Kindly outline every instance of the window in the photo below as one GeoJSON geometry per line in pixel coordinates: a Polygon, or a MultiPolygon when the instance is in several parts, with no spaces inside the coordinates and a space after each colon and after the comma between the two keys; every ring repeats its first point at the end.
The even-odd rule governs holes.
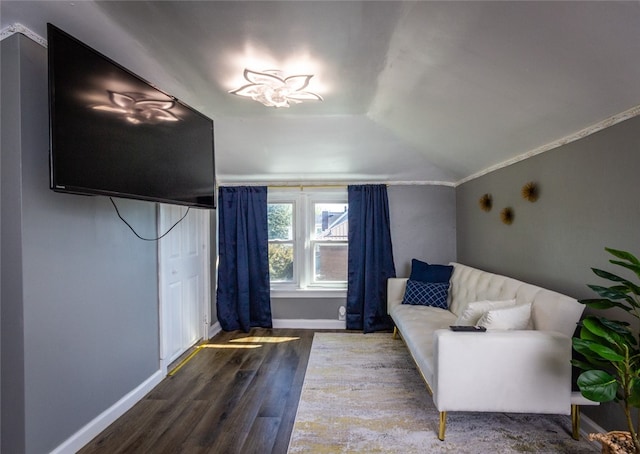
{"type": "Polygon", "coordinates": [[[294,262],[294,240],[293,236],[294,224],[293,211],[294,213],[294,202],[284,202],[282,203],[268,203],[268,210],[269,268],[271,282],[293,282],[294,262]]]}
{"type": "Polygon", "coordinates": [[[348,207],[346,190],[328,190],[302,191],[296,188],[295,190],[269,190],[268,216],[269,258],[270,277],[272,290],[295,291],[346,289],[347,277],[348,233],[348,207]]]}

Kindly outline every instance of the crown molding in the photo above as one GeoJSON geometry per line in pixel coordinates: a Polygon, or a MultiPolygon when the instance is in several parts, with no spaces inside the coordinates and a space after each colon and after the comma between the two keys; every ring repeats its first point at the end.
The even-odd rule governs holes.
{"type": "Polygon", "coordinates": [[[16,23],[7,27],[6,27],[0,31],[0,41],[1,41],[13,35],[14,34],[19,33],[29,38],[38,44],[47,49],[47,40],[23,25],[19,23],[16,23]]]}
{"type": "Polygon", "coordinates": [[[415,181],[391,181],[387,180],[381,181],[263,181],[241,182],[237,180],[227,181],[218,177],[217,186],[264,186],[281,189],[292,188],[328,189],[333,188],[345,188],[349,185],[364,185],[383,184],[387,186],[440,186],[455,187],[455,183],[446,181],[417,180],[415,181]]]}
{"type": "Polygon", "coordinates": [[[623,112],[619,113],[558,140],[551,142],[490,167],[457,181],[453,186],[457,187],[462,184],[519,162],[540,154],[560,147],[570,143],[584,138],[619,123],[634,117],[640,115],[640,104],[623,112]]]}

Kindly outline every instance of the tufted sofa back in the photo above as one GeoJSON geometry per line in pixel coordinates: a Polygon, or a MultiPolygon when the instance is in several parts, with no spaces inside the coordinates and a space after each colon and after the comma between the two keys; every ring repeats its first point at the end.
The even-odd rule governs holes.
{"type": "Polygon", "coordinates": [[[515,298],[518,305],[532,302],[532,317],[533,329],[548,331],[556,331],[571,337],[582,314],[584,306],[571,297],[508,277],[487,272],[457,263],[449,263],[454,266],[449,294],[449,308],[454,314],[459,315],[463,312],[469,302],[485,300],[501,300],[515,298]]]}

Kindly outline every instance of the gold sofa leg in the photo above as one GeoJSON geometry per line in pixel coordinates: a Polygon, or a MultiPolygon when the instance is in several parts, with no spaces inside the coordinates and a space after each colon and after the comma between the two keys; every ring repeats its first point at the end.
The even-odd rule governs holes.
{"type": "Polygon", "coordinates": [[[580,440],[580,414],[579,405],[573,404],[571,406],[572,434],[572,438],[576,440],[580,440]]]}
{"type": "Polygon", "coordinates": [[[445,437],[446,425],[446,412],[444,411],[439,413],[439,427],[438,436],[439,440],[444,441],[445,437]]]}
{"type": "Polygon", "coordinates": [[[580,440],[580,406],[589,405],[599,405],[599,402],[592,401],[582,396],[579,391],[573,391],[571,394],[571,409],[572,431],[572,438],[576,440],[580,440]]]}
{"type": "Polygon", "coordinates": [[[395,339],[399,338],[398,337],[398,330],[396,326],[394,326],[392,338],[395,339]]]}

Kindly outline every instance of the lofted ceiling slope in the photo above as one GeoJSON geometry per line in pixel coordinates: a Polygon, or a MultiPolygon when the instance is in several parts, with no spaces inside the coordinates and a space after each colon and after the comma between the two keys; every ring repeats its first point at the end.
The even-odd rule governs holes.
{"type": "Polygon", "coordinates": [[[44,37],[49,21],[215,120],[217,175],[220,183],[433,182],[451,184],[559,140],[622,112],[638,113],[640,102],[640,2],[541,2],[273,1],[1,1],[0,10],[2,30],[17,23],[44,37]],[[269,108],[227,92],[241,85],[244,67],[255,70],[280,69],[288,73],[313,73],[309,90],[322,94],[324,101],[299,104],[286,109],[269,108]]]}

